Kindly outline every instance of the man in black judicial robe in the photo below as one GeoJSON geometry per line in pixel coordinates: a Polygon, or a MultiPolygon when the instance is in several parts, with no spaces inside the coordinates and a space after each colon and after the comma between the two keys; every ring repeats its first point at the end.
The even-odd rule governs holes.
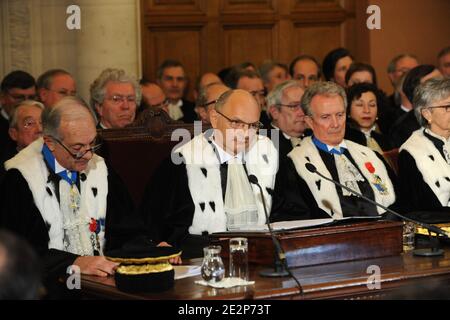
{"type": "MultiPolygon", "coordinates": [[[[229,162],[238,159],[244,162],[242,165],[246,175],[254,173],[262,187],[268,210],[270,210],[271,197],[278,160],[277,151],[270,140],[265,137],[254,135],[255,128],[259,126],[260,107],[254,97],[246,91],[237,89],[224,92],[211,112],[211,123],[214,130],[199,135],[173,152],[171,157],[164,161],[151,179],[146,189],[140,211],[146,223],[149,227],[152,239],[180,247],[183,251],[183,257],[190,258],[203,256],[202,248],[209,244],[209,234],[227,230],[227,216],[225,212],[227,184],[229,180],[229,162]],[[237,126],[251,128],[251,130],[235,131],[237,126]],[[255,139],[255,144],[249,145],[252,135],[255,139]],[[246,159],[258,159],[258,162],[247,161],[246,159]],[[249,140],[241,138],[243,133],[249,140]],[[235,136],[239,142],[234,142],[235,136]]],[[[264,213],[260,204],[260,191],[255,185],[250,186],[257,208],[258,226],[265,223],[264,213]]]]}
{"type": "Polygon", "coordinates": [[[81,273],[102,276],[113,274],[117,264],[106,260],[101,253],[120,246],[137,235],[140,231],[139,223],[133,215],[133,205],[128,192],[118,176],[106,166],[102,158],[94,154],[96,147],[92,145],[95,140],[96,133],[94,119],[88,107],[76,98],[66,97],[56,104],[52,110],[45,110],[43,116],[44,138],[38,139],[4,164],[8,170],[0,187],[0,226],[21,235],[31,244],[42,259],[46,286],[51,298],[60,298],[62,293],[57,279],[67,273],[68,268],[74,265],[79,267],[81,273]],[[71,190],[78,190],[80,195],[76,215],[85,215],[90,218],[90,224],[80,224],[79,229],[91,235],[92,254],[83,254],[75,250],[71,239],[67,238],[68,232],[65,225],[65,212],[61,198],[72,198],[72,191],[68,194],[65,190],[66,181],[70,183],[71,190]],[[63,216],[63,223],[56,218],[63,216]],[[56,122],[57,128],[52,127],[56,122]],[[97,240],[103,238],[104,242],[97,240]]]}
{"type": "Polygon", "coordinates": [[[276,181],[274,199],[271,216],[271,221],[329,218],[339,219],[352,216],[377,216],[382,213],[377,207],[351,194],[345,194],[341,188],[308,171],[304,166],[308,163],[313,164],[318,171],[332,179],[360,192],[367,197],[389,207],[395,203],[395,175],[381,156],[366,147],[343,139],[345,131],[345,92],[338,86],[329,82],[315,84],[307,89],[302,99],[302,107],[306,115],[306,122],[313,132],[313,136],[304,139],[300,147],[296,147],[288,156],[278,172],[276,181]],[[338,165],[337,161],[343,161],[344,165],[338,165]],[[380,179],[375,182],[375,175],[380,179]]]}

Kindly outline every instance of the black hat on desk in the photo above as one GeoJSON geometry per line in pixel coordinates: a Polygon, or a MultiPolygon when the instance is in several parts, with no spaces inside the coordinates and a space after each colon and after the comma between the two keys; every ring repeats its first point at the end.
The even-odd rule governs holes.
{"type": "Polygon", "coordinates": [[[152,241],[145,238],[139,238],[127,243],[120,248],[106,252],[105,256],[109,260],[120,264],[115,273],[115,277],[116,287],[120,290],[128,292],[160,292],[171,288],[174,284],[174,271],[173,266],[169,263],[169,259],[182,255],[180,251],[173,247],[157,247],[152,241]]]}

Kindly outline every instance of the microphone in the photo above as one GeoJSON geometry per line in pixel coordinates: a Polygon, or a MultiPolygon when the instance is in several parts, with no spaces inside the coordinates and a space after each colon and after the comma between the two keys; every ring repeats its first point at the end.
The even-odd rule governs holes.
{"type": "Polygon", "coordinates": [[[268,227],[275,250],[275,263],[274,270],[262,270],[260,273],[261,276],[266,277],[282,277],[289,276],[293,278],[297,285],[300,291],[300,294],[303,294],[303,289],[300,283],[297,278],[293,275],[288,266],[287,263],[284,250],[282,248],[278,240],[275,236],[272,228],[270,224],[269,217],[267,210],[264,196],[262,188],[258,181],[258,178],[252,174],[248,176],[249,182],[258,186],[260,193],[266,219],[266,223],[268,227]]]}
{"type": "MultiPolygon", "coordinates": [[[[331,182],[336,185],[367,201],[372,204],[377,206],[396,216],[405,221],[411,222],[437,234],[444,236],[446,238],[450,238],[446,231],[436,226],[431,225],[405,216],[377,202],[359,193],[336,181],[325,176],[317,170],[317,168],[311,163],[306,163],[305,166],[309,172],[314,173],[318,175],[324,179],[331,182]]],[[[432,248],[431,252],[426,249],[422,250],[418,249],[414,251],[414,255],[421,256],[443,255],[444,251],[440,249],[432,248]]]]}

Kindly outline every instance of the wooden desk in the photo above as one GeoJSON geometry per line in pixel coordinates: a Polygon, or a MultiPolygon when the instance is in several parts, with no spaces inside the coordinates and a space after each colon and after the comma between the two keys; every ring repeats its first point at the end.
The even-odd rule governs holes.
{"type": "MultiPolygon", "coordinates": [[[[163,293],[151,294],[130,294],[118,291],[115,286],[113,277],[103,278],[91,276],[82,277],[82,293],[85,298],[120,299],[166,299],[170,300],[227,299],[340,299],[348,298],[369,299],[380,299],[397,289],[401,289],[418,281],[427,282],[437,280],[450,287],[450,248],[446,247],[444,257],[426,258],[415,257],[410,253],[404,253],[400,255],[366,260],[353,261],[306,267],[296,268],[292,270],[303,286],[305,294],[300,297],[294,281],[290,278],[261,278],[258,273],[264,266],[250,264],[250,279],[256,281],[254,286],[232,288],[228,289],[215,289],[194,284],[194,280],[199,280],[200,276],[175,281],[175,287],[163,293]],[[367,286],[367,279],[373,273],[368,273],[367,268],[372,265],[380,266],[381,273],[381,289],[369,290],[367,286]]],[[[190,264],[200,264],[202,259],[194,259],[186,262],[190,264]]],[[[224,261],[226,267],[228,261],[224,261]]]]}

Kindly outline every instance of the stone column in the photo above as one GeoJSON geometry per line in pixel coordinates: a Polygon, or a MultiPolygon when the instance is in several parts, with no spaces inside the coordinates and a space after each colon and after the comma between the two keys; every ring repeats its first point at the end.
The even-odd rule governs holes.
{"type": "Polygon", "coordinates": [[[76,62],[78,91],[82,97],[89,101],[89,86],[102,70],[109,67],[117,68],[121,68],[138,79],[141,75],[140,42],[139,9],[139,0],[80,0],[72,2],[81,8],[81,30],[76,31],[76,62]]]}

